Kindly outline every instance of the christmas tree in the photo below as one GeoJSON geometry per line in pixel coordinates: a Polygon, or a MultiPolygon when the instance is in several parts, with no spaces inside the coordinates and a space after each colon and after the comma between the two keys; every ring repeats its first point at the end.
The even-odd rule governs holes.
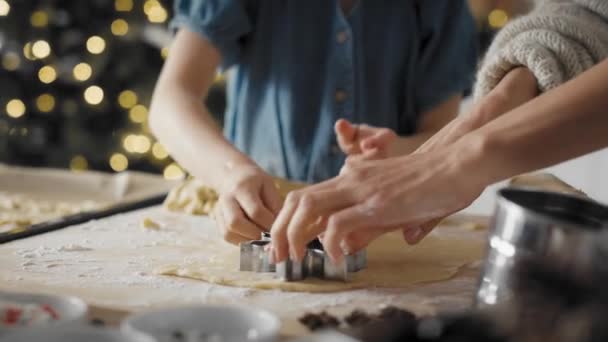
{"type": "MultiPolygon", "coordinates": [[[[0,52],[1,56],[0,81],[0,107],[4,113],[0,114],[0,161],[19,165],[69,167],[73,170],[95,169],[109,171],[120,171],[129,169],[163,173],[169,178],[181,176],[182,170],[172,161],[163,147],[153,138],[147,124],[148,107],[156,78],[169,51],[171,35],[167,30],[167,23],[171,16],[172,2],[155,0],[110,0],[66,1],[0,0],[0,52]]],[[[214,102],[221,102],[222,92],[214,91],[214,102]]]]}

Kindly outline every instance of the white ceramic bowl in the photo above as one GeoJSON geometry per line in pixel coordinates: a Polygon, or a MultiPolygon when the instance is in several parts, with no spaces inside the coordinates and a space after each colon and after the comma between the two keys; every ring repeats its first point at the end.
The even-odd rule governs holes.
{"type": "MultiPolygon", "coordinates": [[[[30,294],[10,292],[4,292],[0,291],[0,302],[11,302],[25,304],[31,304],[48,305],[56,311],[59,315],[59,319],[48,323],[50,325],[69,325],[82,323],[87,320],[88,308],[85,302],[75,297],[38,294],[30,294]]],[[[14,331],[33,328],[31,326],[15,326],[11,327],[0,324],[0,336],[14,331]]],[[[42,325],[42,322],[37,325],[42,325]]]]}
{"type": "Polygon", "coordinates": [[[3,342],[83,342],[155,342],[153,338],[142,334],[134,333],[128,333],[117,330],[87,326],[47,326],[37,328],[25,329],[7,334],[0,339],[3,342]]]}
{"type": "Polygon", "coordinates": [[[361,341],[335,331],[327,330],[329,331],[323,331],[319,332],[306,336],[289,341],[294,342],[361,342],[361,341]]]}
{"type": "Polygon", "coordinates": [[[201,306],[176,308],[141,313],[128,317],[122,324],[122,329],[127,332],[136,331],[152,336],[159,342],[180,342],[184,341],[193,342],[219,341],[224,342],[277,342],[281,325],[279,318],[267,311],[241,306],[225,306],[205,305],[201,306]],[[175,335],[177,333],[181,334],[181,338],[175,335]]]}

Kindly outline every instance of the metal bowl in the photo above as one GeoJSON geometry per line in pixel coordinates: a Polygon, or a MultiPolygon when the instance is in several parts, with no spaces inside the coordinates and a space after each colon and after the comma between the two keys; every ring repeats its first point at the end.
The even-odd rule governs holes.
{"type": "Polygon", "coordinates": [[[499,191],[498,198],[490,228],[486,261],[481,275],[476,298],[476,307],[492,306],[512,297],[513,270],[516,265],[527,258],[536,258],[568,260],[573,265],[590,263],[594,257],[591,246],[608,227],[608,207],[592,200],[578,196],[548,192],[506,188],[499,191]]]}

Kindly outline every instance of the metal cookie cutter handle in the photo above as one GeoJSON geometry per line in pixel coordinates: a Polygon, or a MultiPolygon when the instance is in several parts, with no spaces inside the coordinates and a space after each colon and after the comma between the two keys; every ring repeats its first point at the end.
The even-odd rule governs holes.
{"type": "Polygon", "coordinates": [[[240,259],[239,270],[242,271],[265,272],[275,272],[276,269],[275,265],[270,263],[270,255],[265,251],[265,247],[271,242],[268,240],[255,240],[250,242],[240,243],[240,259]]]}

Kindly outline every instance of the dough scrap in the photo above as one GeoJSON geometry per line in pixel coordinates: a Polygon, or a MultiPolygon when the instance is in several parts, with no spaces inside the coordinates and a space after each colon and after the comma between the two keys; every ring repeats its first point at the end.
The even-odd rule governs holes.
{"type": "Polygon", "coordinates": [[[161,226],[161,225],[150,218],[147,217],[143,219],[141,225],[144,230],[160,230],[161,226]]]}
{"type": "Polygon", "coordinates": [[[21,193],[13,193],[0,191],[0,233],[3,233],[22,230],[33,224],[51,220],[77,213],[105,208],[109,204],[90,200],[82,201],[57,201],[43,200],[27,194],[21,193]]]}
{"type": "MultiPolygon", "coordinates": [[[[218,195],[216,191],[199,180],[192,178],[185,181],[172,189],[163,204],[165,208],[171,211],[187,213],[193,215],[209,215],[213,209],[218,199],[218,195]]],[[[292,182],[279,178],[274,178],[275,185],[283,198],[291,191],[304,187],[307,184],[292,182]]]]}
{"type": "Polygon", "coordinates": [[[263,289],[277,289],[296,292],[334,292],[360,288],[403,288],[414,284],[449,279],[464,265],[482,259],[484,243],[465,238],[444,237],[431,234],[416,246],[407,246],[400,233],[390,233],[380,237],[368,247],[368,268],[354,274],[350,281],[343,282],[313,279],[297,282],[285,282],[276,278],[273,273],[238,272],[239,248],[229,247],[219,241],[209,242],[204,250],[193,248],[192,262],[181,265],[168,265],[154,270],[156,274],[194,279],[222,285],[263,289]]]}

